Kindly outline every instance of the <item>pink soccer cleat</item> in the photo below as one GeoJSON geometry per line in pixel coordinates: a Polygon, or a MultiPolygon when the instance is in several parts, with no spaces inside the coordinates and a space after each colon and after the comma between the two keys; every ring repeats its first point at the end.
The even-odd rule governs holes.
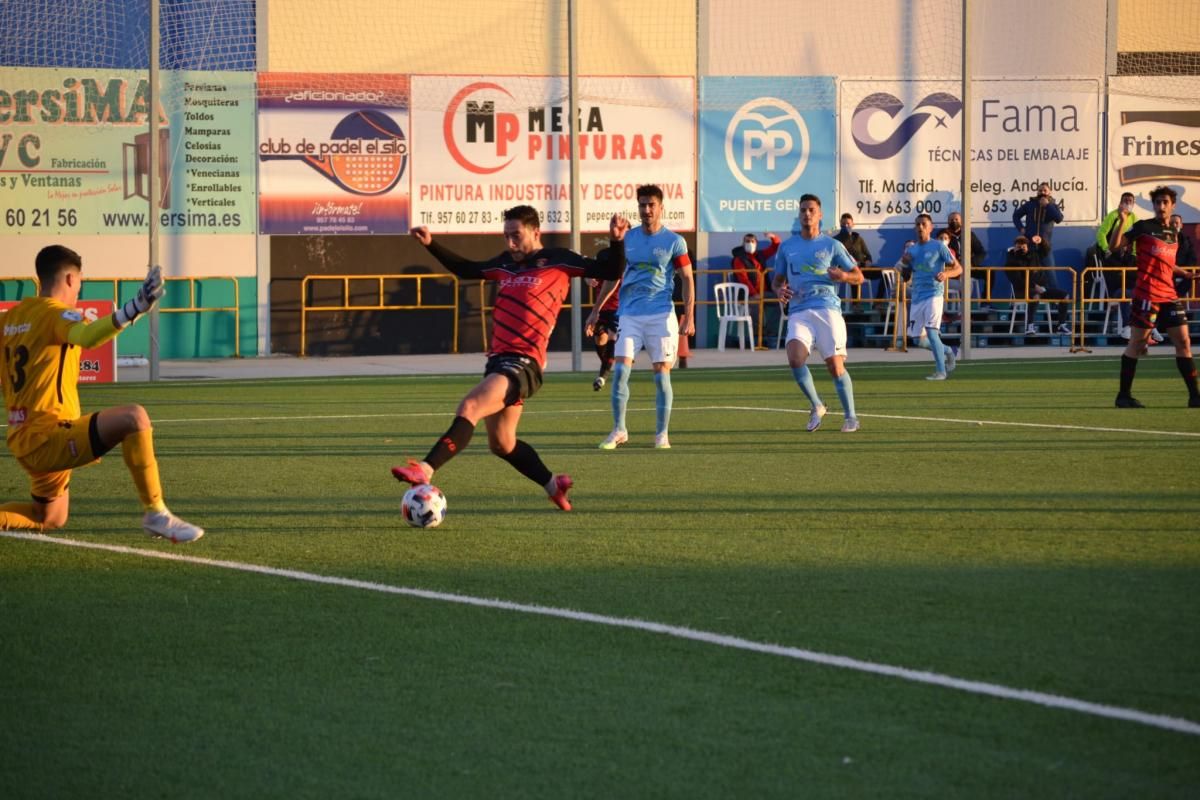
{"type": "Polygon", "coordinates": [[[552,494],[549,494],[549,499],[563,511],[571,511],[572,507],[567,497],[567,493],[573,486],[573,481],[569,475],[564,474],[554,475],[554,482],[557,490],[552,494]]]}
{"type": "Polygon", "coordinates": [[[407,466],[396,466],[391,469],[392,474],[397,480],[415,485],[428,484],[433,474],[427,475],[421,466],[420,462],[410,459],[407,466]]]}

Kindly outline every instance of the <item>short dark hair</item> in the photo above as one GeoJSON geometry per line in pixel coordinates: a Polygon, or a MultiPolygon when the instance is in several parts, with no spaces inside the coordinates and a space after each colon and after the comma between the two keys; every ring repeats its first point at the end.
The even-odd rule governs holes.
{"type": "Polygon", "coordinates": [[[817,195],[809,193],[801,194],[800,201],[801,204],[807,201],[812,201],[816,203],[821,208],[821,200],[817,195]]]}
{"type": "Polygon", "coordinates": [[[852,215],[848,212],[841,214],[840,221],[844,222],[848,219],[853,221],[852,215]]]}
{"type": "Polygon", "coordinates": [[[1120,200],[1123,201],[1127,198],[1131,200],[1136,199],[1134,194],[1131,192],[1123,192],[1120,197],[1120,200]]]}
{"type": "Polygon", "coordinates": [[[61,245],[50,245],[40,250],[35,259],[35,270],[40,283],[44,285],[52,284],[60,271],[64,266],[72,266],[82,269],[82,260],[78,253],[71,249],[61,245]]]}
{"type": "Polygon", "coordinates": [[[1030,244],[1028,238],[1022,235],[1018,236],[1014,239],[1014,246],[1026,245],[1030,244]]]}
{"type": "Polygon", "coordinates": [[[504,211],[503,215],[504,221],[518,221],[525,226],[535,230],[540,230],[540,216],[536,209],[528,205],[518,205],[504,211]]]}
{"type": "Polygon", "coordinates": [[[926,213],[922,213],[917,215],[914,221],[915,223],[919,223],[923,219],[928,220],[932,227],[932,219],[930,215],[926,213]]]}
{"type": "Polygon", "coordinates": [[[1177,194],[1173,188],[1163,185],[1155,188],[1150,194],[1151,203],[1156,202],[1159,197],[1169,197],[1174,205],[1177,200],[1177,194]]]}
{"type": "Polygon", "coordinates": [[[643,197],[654,197],[658,199],[661,205],[663,199],[663,191],[657,184],[645,184],[637,187],[636,191],[636,195],[639,200],[643,197]]]}

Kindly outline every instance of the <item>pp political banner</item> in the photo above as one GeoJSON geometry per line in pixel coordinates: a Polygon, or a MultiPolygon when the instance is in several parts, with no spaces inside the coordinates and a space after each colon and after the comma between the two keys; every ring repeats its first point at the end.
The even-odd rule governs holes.
{"type": "MultiPolygon", "coordinates": [[[[413,163],[413,213],[415,224],[430,226],[435,232],[497,233],[504,209],[521,204],[533,205],[541,214],[544,232],[570,231],[570,153],[566,79],[558,77],[484,76],[413,76],[413,130],[418,154],[413,163]]],[[[664,225],[675,230],[695,229],[694,81],[689,77],[582,77],[580,81],[579,124],[581,211],[580,229],[587,232],[606,230],[614,212],[638,222],[636,186],[648,183],[658,184],[664,192],[664,225]]]]}
{"type": "Polygon", "coordinates": [[[149,137],[150,87],[143,73],[130,70],[0,68],[0,209],[5,223],[0,232],[11,235],[138,234],[148,230],[150,173],[156,171],[161,191],[154,209],[162,232],[170,234],[245,234],[254,232],[254,73],[224,72],[163,72],[157,105],[160,118],[158,164],[150,165],[149,137]]]}
{"type": "Polygon", "coordinates": [[[259,94],[260,228],[265,234],[369,234],[408,233],[409,227],[409,76],[402,75],[262,73],[259,78],[259,94]]]}
{"type": "MultiPolygon", "coordinates": [[[[1157,78],[1113,77],[1109,88],[1107,209],[1115,208],[1123,191],[1133,192],[1141,207],[1150,211],[1148,193],[1158,185],[1170,185],[1176,189],[1179,199],[1176,209],[1187,222],[1195,221],[1200,212],[1200,138],[1200,108],[1195,101],[1174,101],[1153,95],[1162,93],[1157,78]]],[[[1172,84],[1180,87],[1180,93],[1193,97],[1200,96],[1200,77],[1172,77],[1172,84]]]]}
{"type": "MultiPolygon", "coordinates": [[[[971,217],[975,224],[1011,225],[1015,209],[1035,194],[1039,183],[1048,183],[1067,223],[1090,223],[1098,220],[1100,163],[1099,81],[1090,79],[1046,81],[977,80],[972,83],[973,121],[970,184],[972,195],[971,217]]],[[[961,208],[962,149],[960,84],[950,81],[845,81],[841,83],[840,190],[842,204],[863,225],[911,225],[916,214],[929,213],[937,219],[961,208]]]]}
{"type": "Polygon", "coordinates": [[[833,78],[708,77],[701,80],[700,145],[700,227],[706,231],[788,231],[798,215],[800,194],[813,193],[832,204],[835,184],[836,94],[833,78]]]}

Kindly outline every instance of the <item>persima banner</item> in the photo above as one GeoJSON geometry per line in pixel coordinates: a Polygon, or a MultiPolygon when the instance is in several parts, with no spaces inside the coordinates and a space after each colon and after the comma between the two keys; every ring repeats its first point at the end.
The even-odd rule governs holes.
{"type": "Polygon", "coordinates": [[[142,73],[130,70],[60,69],[0,69],[0,211],[5,219],[0,234],[138,234],[147,231],[150,172],[156,170],[162,190],[154,211],[164,233],[224,234],[254,232],[254,176],[253,149],[254,111],[253,72],[171,72],[162,74],[158,165],[149,164],[149,84],[142,73]]]}
{"type": "MultiPolygon", "coordinates": [[[[1100,192],[1099,81],[1088,79],[1044,81],[974,80],[971,166],[972,223],[1012,225],[1012,213],[1046,181],[1068,224],[1098,221],[1100,192]]],[[[950,81],[842,81],[840,107],[843,122],[840,131],[840,197],[844,210],[852,212],[861,225],[911,225],[916,214],[929,212],[936,220],[961,207],[962,146],[960,85],[950,81]]]]}
{"type": "Polygon", "coordinates": [[[833,203],[835,165],[833,155],[836,146],[835,85],[832,78],[794,78],[714,77],[701,80],[700,149],[700,222],[702,231],[789,231],[798,213],[800,194],[815,193],[827,204],[833,203]]]}
{"type": "MultiPolygon", "coordinates": [[[[1183,103],[1151,97],[1155,78],[1113,77],[1110,84],[1108,125],[1109,129],[1107,209],[1116,208],[1122,192],[1133,192],[1143,208],[1150,209],[1148,194],[1156,185],[1173,185],[1179,196],[1177,210],[1187,222],[1194,222],[1200,211],[1196,196],[1200,194],[1200,110],[1195,103],[1183,103]]],[[[1193,97],[1200,93],[1200,78],[1174,77],[1173,82],[1187,82],[1190,86],[1186,93],[1193,97]]]]}
{"type": "Polygon", "coordinates": [[[259,80],[260,227],[265,234],[360,234],[405,233],[409,230],[409,142],[408,129],[409,77],[401,75],[263,73],[259,80]]]}
{"type": "MultiPolygon", "coordinates": [[[[497,233],[504,210],[520,203],[534,206],[542,215],[543,232],[570,231],[569,126],[565,77],[413,76],[413,140],[419,155],[414,159],[412,189],[414,224],[429,226],[434,232],[497,233]]],[[[673,230],[693,230],[695,201],[694,86],[693,78],[581,77],[580,136],[581,231],[605,231],[614,212],[637,222],[636,185],[656,183],[664,190],[664,223],[673,230]]]]}

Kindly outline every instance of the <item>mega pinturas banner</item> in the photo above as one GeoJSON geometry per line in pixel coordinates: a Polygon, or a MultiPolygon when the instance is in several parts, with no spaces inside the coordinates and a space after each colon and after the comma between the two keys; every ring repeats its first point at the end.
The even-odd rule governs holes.
{"type": "Polygon", "coordinates": [[[255,230],[253,140],[254,118],[254,73],[235,72],[164,72],[156,102],[160,122],[157,164],[150,163],[149,115],[152,98],[146,74],[128,70],[0,69],[0,198],[1,232],[8,235],[137,234],[146,232],[151,207],[164,234],[248,234],[255,230]],[[160,193],[152,207],[149,194],[151,172],[159,179],[160,193]]]}
{"type": "MultiPolygon", "coordinates": [[[[434,232],[495,233],[500,229],[503,210],[516,205],[529,204],[541,212],[543,232],[570,231],[570,166],[568,86],[564,77],[478,76],[431,76],[412,76],[414,160],[412,190],[414,224],[430,227],[434,232]]],[[[606,230],[614,212],[638,222],[636,186],[653,182],[663,189],[664,224],[675,231],[695,229],[695,115],[694,80],[689,77],[581,77],[579,107],[580,229],[587,232],[606,230]]]]}
{"type": "Polygon", "coordinates": [[[712,77],[702,79],[700,130],[700,223],[704,231],[788,231],[797,217],[801,193],[813,193],[832,204],[834,187],[836,134],[835,118],[836,92],[833,78],[806,78],[712,77]]]}
{"type": "MultiPolygon", "coordinates": [[[[1180,196],[1175,210],[1188,222],[1195,222],[1200,213],[1200,110],[1195,103],[1173,101],[1153,96],[1157,78],[1113,77],[1109,85],[1107,209],[1116,208],[1122,192],[1132,192],[1147,217],[1150,212],[1149,192],[1158,185],[1171,185],[1180,196]]],[[[1196,97],[1200,92],[1200,77],[1174,77],[1171,81],[1190,85],[1187,96],[1196,97]]]]}
{"type": "MultiPolygon", "coordinates": [[[[1038,81],[997,79],[972,81],[972,125],[970,162],[971,216],[974,224],[1011,225],[1015,208],[1035,194],[1038,184],[1046,182],[1067,223],[1096,223],[1100,207],[1101,144],[1099,118],[1100,82],[1093,79],[1038,81]]],[[[852,212],[860,225],[911,225],[917,213],[930,213],[936,220],[962,208],[961,182],[963,162],[961,84],[953,81],[846,81],[840,83],[841,124],[839,137],[841,210],[852,212]]]]}
{"type": "Polygon", "coordinates": [[[409,79],[407,75],[266,73],[259,74],[259,101],[260,223],[263,234],[374,234],[409,232],[409,79]]]}

